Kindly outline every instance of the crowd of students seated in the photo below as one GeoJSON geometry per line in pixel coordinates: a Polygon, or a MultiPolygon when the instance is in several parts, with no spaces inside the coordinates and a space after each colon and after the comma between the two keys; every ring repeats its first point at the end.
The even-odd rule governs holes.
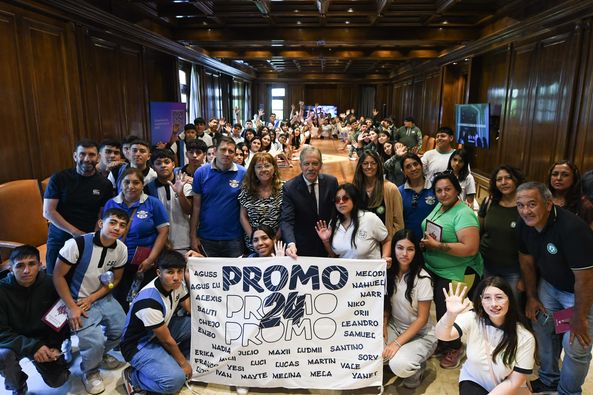
{"type": "MultiPolygon", "coordinates": [[[[125,364],[109,352],[118,346],[127,364],[123,378],[127,393],[175,393],[192,374],[188,360],[190,327],[188,315],[174,314],[178,306],[190,311],[185,274],[187,256],[229,257],[304,256],[386,260],[388,268],[384,315],[385,361],[408,389],[421,385],[428,357],[437,356],[443,369],[458,369],[465,355],[467,359],[460,372],[460,394],[513,394],[527,391],[528,377],[539,359],[539,379],[531,382],[532,391],[557,391],[562,394],[579,394],[591,360],[593,281],[593,172],[581,176],[573,162],[559,161],[551,167],[547,183],[525,182],[521,170],[503,163],[491,174],[489,194],[478,206],[467,151],[453,148],[453,131],[446,126],[436,130],[435,149],[425,151],[421,131],[410,116],[399,129],[387,118],[356,116],[353,110],[334,116],[314,110],[305,115],[303,102],[292,108],[289,120],[278,121],[273,113],[266,121],[262,111],[243,125],[238,117],[231,124],[216,118],[173,127],[169,140],[153,145],[132,135],[124,140],[80,141],[73,152],[74,167],[52,175],[44,195],[44,216],[50,221],[45,270],[41,270],[39,252],[32,246],[17,247],[10,256],[11,272],[0,284],[0,368],[7,389],[18,395],[27,392],[27,377],[20,368],[19,359],[30,358],[48,386],[61,386],[68,378],[68,336],[78,335],[83,385],[89,394],[105,391],[100,369],[117,369],[125,364]],[[322,173],[323,155],[316,145],[317,139],[336,139],[350,159],[358,161],[352,181],[339,185],[335,176],[322,173]],[[66,326],[53,330],[40,320],[60,297],[69,316],[66,326]],[[553,313],[571,307],[571,331],[555,334],[553,313]],[[302,173],[289,180],[282,180],[279,167],[290,167],[298,159],[302,173]],[[429,312],[434,301],[438,324],[433,322],[429,312]],[[561,350],[565,353],[561,369],[559,363],[561,350]],[[459,339],[466,333],[466,347],[459,339]]],[[[249,390],[240,386],[237,391],[244,394],[249,390]]]]}

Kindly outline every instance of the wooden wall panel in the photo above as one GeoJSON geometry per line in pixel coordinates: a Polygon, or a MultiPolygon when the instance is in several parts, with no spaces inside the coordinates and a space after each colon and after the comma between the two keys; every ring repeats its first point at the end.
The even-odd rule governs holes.
{"type": "Polygon", "coordinates": [[[510,48],[499,52],[487,54],[483,56],[475,58],[472,62],[472,74],[469,101],[471,103],[490,103],[490,109],[491,117],[494,121],[493,125],[491,121],[490,140],[490,147],[487,149],[476,148],[474,157],[473,168],[478,169],[482,174],[489,175],[500,163],[499,159],[501,152],[500,146],[501,142],[498,138],[499,128],[502,127],[501,121],[501,116],[504,112],[506,102],[507,76],[508,64],[510,53],[510,48]]]}
{"type": "Polygon", "coordinates": [[[145,86],[145,76],[143,70],[143,55],[141,49],[137,48],[122,47],[120,51],[119,62],[122,87],[123,114],[123,124],[125,128],[125,134],[133,134],[131,133],[143,134],[147,127],[146,120],[148,119],[146,106],[147,100],[145,86]]]}
{"type": "Polygon", "coordinates": [[[30,154],[37,166],[33,168],[35,177],[43,176],[48,169],[60,169],[72,166],[73,162],[72,155],[74,143],[81,135],[79,117],[78,97],[74,97],[76,91],[73,87],[77,82],[77,68],[69,53],[72,49],[69,37],[68,25],[58,21],[48,24],[46,20],[23,18],[21,34],[23,46],[21,54],[27,61],[23,68],[23,80],[26,90],[28,116],[30,120],[29,127],[30,135],[36,146],[31,147],[30,154]]]}
{"type": "Polygon", "coordinates": [[[455,122],[455,104],[460,104],[465,103],[465,97],[467,81],[467,71],[465,67],[454,65],[445,65],[443,72],[442,96],[440,114],[441,112],[440,126],[447,126],[453,129],[455,122]]]}
{"type": "Polygon", "coordinates": [[[544,41],[537,51],[537,73],[531,73],[531,78],[535,80],[532,84],[536,88],[532,90],[534,106],[534,111],[531,126],[530,142],[528,152],[528,160],[524,169],[533,179],[544,180],[547,175],[549,167],[554,161],[565,158],[568,138],[571,103],[573,95],[573,83],[576,61],[573,55],[575,53],[572,40],[573,36],[567,34],[544,41]]]}
{"type": "Polygon", "coordinates": [[[18,36],[16,16],[12,13],[0,11],[0,125],[0,134],[2,138],[2,144],[0,144],[0,156],[3,160],[3,166],[0,166],[0,180],[4,181],[15,178],[30,178],[34,174],[32,162],[29,150],[31,141],[28,134],[29,115],[25,105],[21,74],[22,70],[22,63],[18,49],[18,36]],[[13,167],[9,164],[19,164],[13,167]]]}
{"type": "Polygon", "coordinates": [[[502,163],[508,163],[524,170],[527,159],[526,152],[529,141],[530,120],[533,112],[529,98],[530,88],[530,75],[532,71],[533,64],[532,60],[535,48],[534,44],[517,49],[514,54],[511,65],[508,95],[508,105],[504,123],[504,128],[501,132],[501,145],[502,155],[500,159],[502,163]]]}
{"type": "Polygon", "coordinates": [[[580,106],[578,110],[578,117],[576,120],[576,135],[574,139],[574,159],[575,163],[583,173],[587,170],[593,169],[593,73],[593,30],[586,30],[585,49],[582,64],[582,76],[583,86],[580,96],[580,106]]]}
{"type": "Polygon", "coordinates": [[[338,90],[336,85],[320,84],[322,85],[306,85],[304,94],[305,98],[305,104],[309,105],[315,103],[331,105],[333,104],[337,104],[338,100],[338,90]]]}
{"type": "Polygon", "coordinates": [[[422,121],[418,124],[424,134],[434,135],[439,126],[441,91],[441,77],[440,73],[434,73],[429,75],[425,81],[425,87],[424,94],[425,102],[422,121]]]}

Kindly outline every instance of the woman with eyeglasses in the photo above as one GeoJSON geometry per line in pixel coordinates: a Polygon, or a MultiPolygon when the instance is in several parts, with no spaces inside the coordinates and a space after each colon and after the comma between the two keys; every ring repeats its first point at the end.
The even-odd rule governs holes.
{"type": "Polygon", "coordinates": [[[328,225],[325,221],[318,221],[316,227],[317,233],[330,257],[335,257],[355,259],[379,259],[383,256],[390,268],[391,262],[390,240],[387,229],[380,219],[372,212],[363,210],[360,206],[359,193],[356,187],[350,183],[345,183],[338,187],[335,197],[336,213],[328,225]]]}
{"type": "Polygon", "coordinates": [[[504,278],[510,285],[516,300],[520,301],[520,293],[518,286],[521,279],[521,274],[518,257],[518,241],[516,228],[519,218],[516,201],[516,189],[524,180],[522,173],[517,169],[509,165],[504,164],[499,166],[491,175],[489,185],[489,196],[484,199],[478,212],[481,236],[480,243],[480,252],[483,258],[486,275],[495,275],[504,278]]]}
{"type": "Polygon", "coordinates": [[[536,341],[512,294],[511,286],[501,277],[487,277],[478,284],[473,300],[473,310],[466,311],[470,303],[464,296],[466,288],[461,289],[459,285],[455,288],[450,284],[447,291],[443,288],[447,310],[436,326],[436,334],[439,339],[445,341],[458,340],[464,334],[467,342],[467,360],[462,366],[459,379],[459,395],[506,394],[531,394],[526,385],[527,378],[532,372],[535,361],[536,341]]]}
{"type": "MultiPolygon", "coordinates": [[[[422,227],[424,234],[422,241],[426,250],[424,254],[426,266],[434,281],[436,315],[438,320],[446,313],[446,304],[441,290],[448,287],[452,281],[464,282],[466,274],[473,275],[476,280],[483,275],[483,262],[479,250],[479,222],[473,210],[460,200],[461,187],[457,178],[452,172],[435,173],[433,184],[435,194],[439,202],[422,223],[422,227]]],[[[457,339],[450,342],[440,342],[437,350],[441,355],[440,366],[445,369],[453,369],[458,367],[464,354],[461,341],[457,339]]]]}
{"type": "Polygon", "coordinates": [[[404,223],[406,224],[406,228],[411,230],[418,239],[422,238],[423,234],[421,223],[433,209],[437,202],[431,182],[424,175],[422,162],[417,154],[409,152],[402,155],[400,161],[401,168],[405,177],[405,183],[398,188],[402,197],[404,223]]]}
{"type": "Polygon", "coordinates": [[[245,234],[246,248],[253,253],[253,248],[250,238],[252,234],[253,228],[262,225],[268,225],[276,232],[279,239],[279,226],[282,201],[282,192],[280,176],[276,161],[270,153],[264,152],[259,152],[254,154],[251,162],[248,167],[238,198],[240,205],[240,221],[245,234]]]}
{"type": "Polygon", "coordinates": [[[402,197],[396,185],[391,182],[384,179],[383,163],[377,151],[365,150],[360,157],[357,164],[353,180],[353,183],[360,193],[360,200],[361,208],[372,212],[379,217],[388,230],[390,239],[396,232],[404,227],[404,221],[402,207],[402,197]]]}

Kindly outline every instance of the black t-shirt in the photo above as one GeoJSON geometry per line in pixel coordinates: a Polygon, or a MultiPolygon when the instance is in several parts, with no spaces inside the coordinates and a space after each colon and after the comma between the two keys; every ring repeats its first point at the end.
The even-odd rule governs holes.
{"type": "Polygon", "coordinates": [[[57,211],[65,220],[79,229],[86,232],[93,232],[99,215],[99,210],[113,195],[113,187],[110,181],[97,173],[92,176],[81,176],[72,168],[57,173],[52,176],[46,189],[44,196],[45,199],[58,199],[57,211]]]}
{"type": "Polygon", "coordinates": [[[570,212],[555,205],[550,213],[547,224],[541,232],[532,227],[527,226],[521,218],[518,224],[518,231],[520,236],[519,251],[523,254],[532,256],[539,270],[540,276],[554,287],[562,291],[574,293],[574,284],[575,280],[573,271],[591,268],[593,267],[593,234],[587,224],[570,212]]]}

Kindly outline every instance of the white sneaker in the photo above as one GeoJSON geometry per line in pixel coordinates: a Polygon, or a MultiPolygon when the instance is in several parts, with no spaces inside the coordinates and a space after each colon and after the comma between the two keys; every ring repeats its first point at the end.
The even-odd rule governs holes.
{"type": "Polygon", "coordinates": [[[93,395],[102,393],[105,389],[102,377],[98,371],[96,371],[89,373],[83,373],[82,377],[82,381],[86,390],[89,394],[93,394],[93,395]]]}
{"type": "Polygon", "coordinates": [[[236,391],[237,395],[247,395],[249,392],[249,388],[245,387],[236,387],[236,391]]]}

